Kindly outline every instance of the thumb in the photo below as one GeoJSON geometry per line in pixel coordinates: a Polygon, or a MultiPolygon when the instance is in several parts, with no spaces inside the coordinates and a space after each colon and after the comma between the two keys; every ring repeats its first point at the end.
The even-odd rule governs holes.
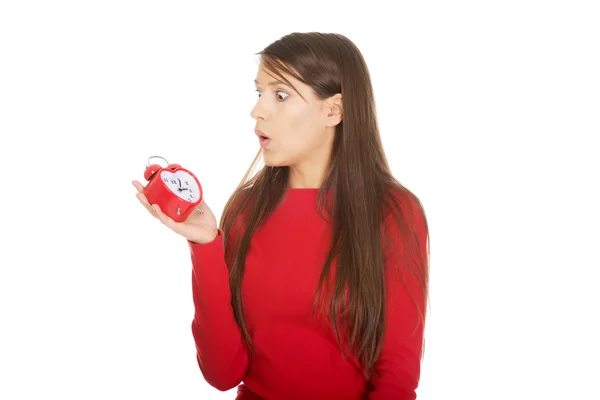
{"type": "Polygon", "coordinates": [[[196,209],[202,212],[205,212],[210,209],[208,205],[204,199],[196,206],[196,209]]]}

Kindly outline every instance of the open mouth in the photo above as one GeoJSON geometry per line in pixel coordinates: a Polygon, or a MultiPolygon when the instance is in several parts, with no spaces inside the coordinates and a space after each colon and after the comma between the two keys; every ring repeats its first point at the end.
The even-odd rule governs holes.
{"type": "Polygon", "coordinates": [[[259,141],[260,145],[263,149],[267,149],[266,148],[270,142],[271,139],[266,136],[262,135],[260,136],[259,137],[259,141]]]}
{"type": "Polygon", "coordinates": [[[257,129],[255,131],[259,139],[260,146],[264,149],[267,146],[271,139],[261,131],[257,129]]]}

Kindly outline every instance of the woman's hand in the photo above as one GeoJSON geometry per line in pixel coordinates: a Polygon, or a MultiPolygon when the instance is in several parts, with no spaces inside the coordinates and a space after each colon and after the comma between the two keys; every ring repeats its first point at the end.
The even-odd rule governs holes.
{"type": "Polygon", "coordinates": [[[162,212],[157,204],[151,205],[143,193],[144,188],[140,182],[134,180],[132,183],[137,190],[136,196],[141,203],[148,211],[153,216],[166,226],[176,233],[195,243],[203,244],[211,242],[217,237],[218,233],[216,218],[204,200],[189,215],[185,221],[181,222],[176,222],[162,212]]]}

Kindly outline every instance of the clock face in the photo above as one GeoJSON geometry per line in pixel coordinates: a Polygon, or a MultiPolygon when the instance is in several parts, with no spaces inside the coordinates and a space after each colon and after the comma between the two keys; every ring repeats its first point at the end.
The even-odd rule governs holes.
{"type": "Polygon", "coordinates": [[[167,187],[175,194],[182,199],[192,203],[197,201],[200,197],[200,190],[194,178],[190,174],[185,171],[180,170],[175,172],[173,172],[166,170],[162,170],[160,176],[167,187]]]}

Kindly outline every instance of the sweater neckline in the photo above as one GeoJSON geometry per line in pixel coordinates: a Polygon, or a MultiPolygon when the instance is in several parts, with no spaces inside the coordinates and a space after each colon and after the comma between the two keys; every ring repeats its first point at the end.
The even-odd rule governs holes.
{"type": "Polygon", "coordinates": [[[286,192],[287,196],[313,196],[318,194],[320,189],[318,188],[288,188],[286,192]]]}

